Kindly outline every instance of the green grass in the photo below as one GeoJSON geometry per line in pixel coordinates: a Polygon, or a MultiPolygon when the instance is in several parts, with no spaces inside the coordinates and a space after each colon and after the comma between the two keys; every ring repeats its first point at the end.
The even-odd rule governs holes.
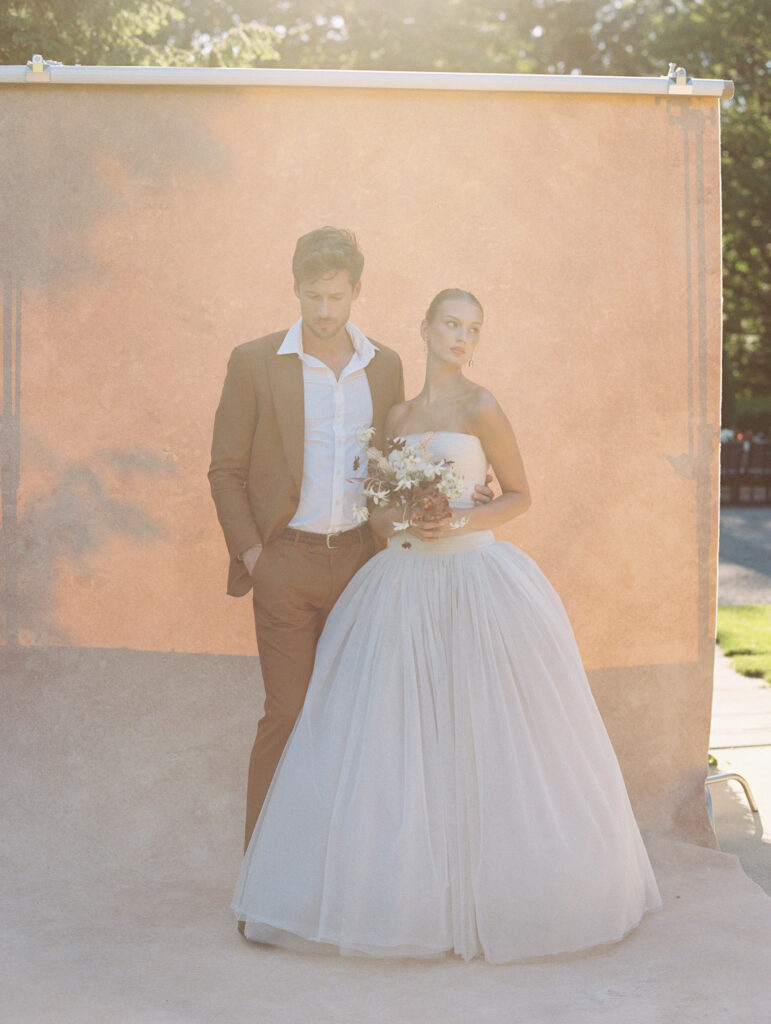
{"type": "Polygon", "coordinates": [[[733,666],[740,674],[764,679],[767,683],[771,683],[771,605],[750,605],[746,606],[719,606],[717,617],[717,642],[727,656],[731,657],[733,666]]]}

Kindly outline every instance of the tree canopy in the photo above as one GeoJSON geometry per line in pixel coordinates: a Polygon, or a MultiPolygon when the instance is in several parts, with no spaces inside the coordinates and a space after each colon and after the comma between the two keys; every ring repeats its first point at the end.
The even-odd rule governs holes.
{"type": "Polygon", "coordinates": [[[733,79],[737,91],[733,101],[722,103],[724,256],[724,395],[729,420],[734,400],[771,395],[771,249],[765,224],[771,205],[771,176],[768,172],[768,144],[771,127],[768,54],[764,52],[768,11],[767,0],[463,0],[346,0],[81,0],[13,0],[0,11],[0,63],[23,64],[36,52],[65,63],[254,66],[642,75],[661,74],[674,59],[694,76],[733,79]]]}

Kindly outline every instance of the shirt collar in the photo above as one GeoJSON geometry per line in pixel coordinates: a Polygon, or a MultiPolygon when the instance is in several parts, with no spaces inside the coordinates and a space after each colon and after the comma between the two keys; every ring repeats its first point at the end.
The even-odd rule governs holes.
{"type": "MultiPolygon", "coordinates": [[[[349,320],[346,324],[346,330],[351,340],[355,353],[358,357],[358,362],[361,367],[366,366],[375,355],[377,347],[349,320]]],[[[304,355],[302,340],[302,317],[290,327],[277,351],[277,355],[295,354],[302,359],[304,355]]]]}

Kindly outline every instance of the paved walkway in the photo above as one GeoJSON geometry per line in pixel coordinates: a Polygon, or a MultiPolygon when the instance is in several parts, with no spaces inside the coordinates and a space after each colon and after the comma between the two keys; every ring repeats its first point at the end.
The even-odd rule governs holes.
{"type": "Polygon", "coordinates": [[[718,592],[719,603],[725,605],[756,604],[771,604],[771,508],[729,506],[721,509],[720,519],[719,574],[718,592]]]}
{"type": "MultiPolygon", "coordinates": [[[[719,763],[710,773],[737,772],[749,782],[759,810],[752,814],[740,784],[734,781],[716,782],[709,787],[713,808],[713,821],[721,851],[736,854],[748,876],[771,895],[771,687],[760,680],[742,676],[734,671],[729,660],[718,647],[716,652],[710,749],[719,763]]],[[[771,604],[771,509],[729,507],[721,510],[718,599],[720,604],[771,604]]]]}
{"type": "Polygon", "coordinates": [[[713,823],[721,851],[736,855],[747,875],[771,896],[771,687],[758,680],[739,675],[731,667],[730,662],[718,648],[716,652],[716,661],[710,751],[718,759],[718,766],[710,770],[710,774],[736,772],[746,779],[756,800],[759,811],[753,814],[740,784],[735,781],[720,781],[709,786],[713,810],[713,823]]]}

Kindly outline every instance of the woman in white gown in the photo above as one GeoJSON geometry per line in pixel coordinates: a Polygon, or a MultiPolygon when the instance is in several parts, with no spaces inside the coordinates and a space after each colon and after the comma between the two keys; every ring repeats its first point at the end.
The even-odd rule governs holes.
{"type": "MultiPolygon", "coordinates": [[[[288,742],[242,864],[232,905],[248,939],[287,946],[389,956],[481,955],[494,963],[566,952],[619,940],[661,901],[613,750],[592,697],[566,613],[554,590],[530,557],[509,543],[496,542],[491,529],[528,509],[528,489],[514,434],[496,399],[461,373],[478,343],[482,308],[472,295],[452,288],[436,296],[421,327],[427,350],[426,382],[420,395],[390,411],[389,434],[424,441],[435,458],[450,458],[467,487],[457,502],[469,524],[451,532],[448,520],[398,533],[352,579],[326,622],[303,710],[288,742]],[[503,493],[485,507],[472,505],[473,486],[483,481],[491,463],[503,493]]],[[[373,529],[392,533],[393,512],[373,513],[373,529]]]]}

